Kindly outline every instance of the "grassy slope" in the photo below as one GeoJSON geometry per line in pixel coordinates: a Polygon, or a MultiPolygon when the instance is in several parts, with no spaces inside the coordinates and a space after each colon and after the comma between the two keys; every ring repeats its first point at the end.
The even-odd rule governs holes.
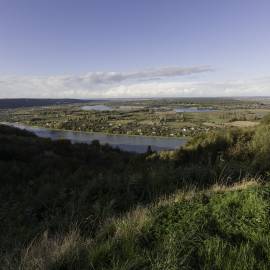
{"type": "Polygon", "coordinates": [[[270,265],[269,201],[270,187],[260,185],[255,182],[245,182],[230,188],[223,188],[217,187],[199,192],[193,191],[179,192],[172,196],[148,207],[138,207],[122,218],[114,218],[109,220],[100,230],[95,239],[81,238],[75,228],[68,234],[49,239],[44,235],[33,244],[23,255],[22,265],[27,269],[139,269],[246,269],[269,269],[270,265]]]}
{"type": "Polygon", "coordinates": [[[29,134],[9,128],[0,127],[0,174],[1,186],[0,207],[1,231],[6,232],[0,235],[1,245],[1,268],[6,269],[94,269],[266,269],[270,269],[269,234],[269,184],[270,132],[269,119],[265,118],[264,125],[249,131],[214,134],[195,139],[183,150],[171,153],[136,155],[121,152],[95,143],[91,145],[72,145],[65,141],[55,142],[34,137],[29,134]],[[237,179],[241,179],[241,175],[256,175],[262,177],[264,181],[260,184],[254,181],[237,184],[237,179]],[[220,187],[224,180],[233,186],[220,187]],[[195,183],[198,189],[191,189],[195,183]],[[219,184],[213,187],[215,181],[219,184]]]}

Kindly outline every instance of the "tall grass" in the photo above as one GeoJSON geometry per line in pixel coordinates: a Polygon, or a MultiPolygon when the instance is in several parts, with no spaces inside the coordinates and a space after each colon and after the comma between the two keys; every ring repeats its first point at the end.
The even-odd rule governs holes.
{"type": "Polygon", "coordinates": [[[98,270],[121,269],[125,270],[148,269],[156,270],[161,269],[253,269],[270,269],[270,242],[269,205],[270,187],[261,184],[255,180],[250,180],[228,187],[216,185],[204,191],[194,190],[180,191],[147,207],[138,207],[122,217],[108,219],[93,239],[83,238],[77,230],[72,230],[68,234],[50,237],[46,233],[36,239],[23,251],[18,269],[32,270],[37,269],[43,270],[60,269],[89,269],[98,270]]]}
{"type": "Polygon", "coordinates": [[[91,269],[95,270],[118,269],[129,270],[146,269],[270,269],[270,227],[269,223],[270,187],[267,180],[270,174],[269,159],[270,148],[269,141],[269,126],[261,126],[255,129],[243,131],[236,130],[195,139],[183,150],[162,154],[154,153],[138,156],[106,149],[96,144],[90,146],[76,145],[60,142],[42,141],[36,138],[30,140],[22,137],[12,139],[3,135],[1,147],[2,159],[0,163],[2,178],[1,215],[6,234],[1,234],[1,269],[41,270],[68,269],[91,269]],[[244,176],[257,174],[261,177],[255,179],[240,181],[244,176]],[[69,225],[74,223],[81,224],[68,231],[69,225]]]}
{"type": "Polygon", "coordinates": [[[41,236],[31,242],[28,247],[24,249],[21,255],[21,260],[18,269],[23,270],[34,270],[73,269],[87,269],[90,263],[89,259],[90,245],[90,240],[85,239],[80,236],[78,231],[73,230],[68,233],[63,235],[60,234],[51,238],[49,238],[46,232],[41,236]]]}

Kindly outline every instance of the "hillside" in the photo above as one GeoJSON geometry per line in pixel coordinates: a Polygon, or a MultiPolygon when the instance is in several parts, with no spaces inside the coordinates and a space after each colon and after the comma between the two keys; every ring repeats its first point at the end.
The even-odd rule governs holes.
{"type": "Polygon", "coordinates": [[[191,191],[177,193],[173,196],[147,208],[138,207],[122,218],[108,220],[94,239],[80,236],[78,231],[75,227],[67,234],[48,239],[46,234],[35,240],[23,258],[23,263],[26,269],[68,269],[175,269],[269,269],[270,262],[269,242],[270,238],[269,229],[269,186],[262,187],[255,182],[249,181],[229,188],[219,187],[201,192],[191,191]]]}
{"type": "Polygon", "coordinates": [[[265,118],[259,127],[217,132],[195,138],[183,149],[173,152],[133,154],[114,149],[107,145],[103,146],[94,141],[91,145],[81,144],[72,144],[68,141],[54,141],[38,138],[30,133],[0,125],[0,166],[1,174],[0,205],[1,232],[1,264],[4,269],[268,269],[269,253],[268,221],[269,217],[269,189],[268,185],[270,148],[269,138],[270,132],[269,119],[265,118]]]}

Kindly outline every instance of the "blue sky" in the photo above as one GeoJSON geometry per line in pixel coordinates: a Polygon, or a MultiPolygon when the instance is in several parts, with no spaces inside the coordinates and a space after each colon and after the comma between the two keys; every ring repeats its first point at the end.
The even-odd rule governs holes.
{"type": "Polygon", "coordinates": [[[270,95],[270,29],[270,1],[264,0],[121,0],[0,0],[0,97],[76,97],[80,98],[117,97],[193,96],[270,95]]]}

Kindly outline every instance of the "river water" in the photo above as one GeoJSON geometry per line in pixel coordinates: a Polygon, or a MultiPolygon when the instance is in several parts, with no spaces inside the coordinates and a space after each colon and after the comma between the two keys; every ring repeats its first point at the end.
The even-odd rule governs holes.
{"type": "Polygon", "coordinates": [[[27,125],[16,123],[4,123],[7,125],[27,130],[32,132],[36,135],[43,138],[49,138],[53,140],[62,139],[67,139],[74,143],[90,143],[94,140],[98,140],[102,144],[109,144],[114,147],[118,147],[123,150],[133,152],[139,153],[143,153],[147,151],[148,146],[151,146],[152,150],[156,151],[167,150],[173,150],[181,147],[186,143],[187,139],[183,138],[154,137],[140,136],[116,135],[109,135],[100,133],[80,132],[76,131],[56,130],[38,127],[27,126],[27,125]]]}
{"type": "Polygon", "coordinates": [[[88,106],[82,106],[81,108],[82,110],[91,111],[91,110],[98,111],[110,111],[114,110],[110,107],[105,105],[90,105],[88,106]]]}
{"type": "Polygon", "coordinates": [[[191,113],[198,112],[196,113],[203,112],[209,112],[216,111],[215,109],[211,108],[206,108],[190,107],[182,107],[174,109],[174,112],[178,112],[183,113],[188,112],[186,113],[191,113]]]}

